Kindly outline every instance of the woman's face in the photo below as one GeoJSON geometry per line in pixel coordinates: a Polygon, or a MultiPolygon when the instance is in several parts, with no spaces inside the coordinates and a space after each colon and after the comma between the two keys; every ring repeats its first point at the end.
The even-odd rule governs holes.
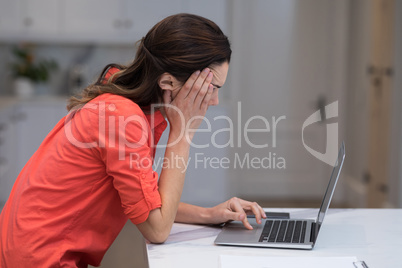
{"type": "MultiPolygon", "coordinates": [[[[211,99],[209,103],[209,106],[215,106],[219,104],[219,95],[218,97],[219,90],[224,84],[226,80],[228,72],[229,66],[230,65],[226,62],[223,63],[218,65],[219,64],[214,64],[209,66],[210,69],[213,74],[213,78],[211,83],[214,87],[213,86],[213,91],[211,99]]],[[[180,90],[184,83],[178,83],[180,84],[176,84],[176,86],[172,91],[172,99],[174,99],[180,90]]]]}
{"type": "Polygon", "coordinates": [[[209,66],[210,69],[213,74],[213,78],[211,83],[214,87],[213,89],[213,93],[211,99],[209,103],[209,106],[214,106],[219,104],[219,98],[218,94],[219,90],[224,84],[226,80],[228,72],[229,66],[230,65],[226,62],[223,63],[219,65],[213,65],[209,66]]]}

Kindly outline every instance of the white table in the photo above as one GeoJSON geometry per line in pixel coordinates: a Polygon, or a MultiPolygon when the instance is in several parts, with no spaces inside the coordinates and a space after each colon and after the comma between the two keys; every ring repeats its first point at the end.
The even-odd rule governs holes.
{"type": "MultiPolygon", "coordinates": [[[[214,239],[221,229],[216,227],[181,224],[174,224],[171,234],[167,241],[162,245],[148,244],[149,263],[151,268],[167,268],[194,267],[210,268],[219,267],[219,255],[286,256],[304,257],[321,256],[334,257],[355,256],[360,260],[364,260],[370,268],[402,267],[402,209],[330,209],[325,218],[316,245],[313,250],[296,250],[219,246],[214,245],[214,239]]],[[[266,211],[284,211],[291,212],[291,218],[306,217],[316,219],[317,209],[266,209],[266,211]]]]}

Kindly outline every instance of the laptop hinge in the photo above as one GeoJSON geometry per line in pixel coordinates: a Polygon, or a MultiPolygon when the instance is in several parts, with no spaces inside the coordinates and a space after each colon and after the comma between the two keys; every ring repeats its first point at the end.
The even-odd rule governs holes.
{"type": "Polygon", "coordinates": [[[316,224],[314,221],[311,226],[310,239],[310,243],[311,241],[314,245],[316,238],[316,224]]]}

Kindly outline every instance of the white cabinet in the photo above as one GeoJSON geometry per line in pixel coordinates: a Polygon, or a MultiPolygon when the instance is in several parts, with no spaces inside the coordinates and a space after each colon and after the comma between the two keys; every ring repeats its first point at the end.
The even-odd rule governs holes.
{"type": "Polygon", "coordinates": [[[122,14],[121,0],[114,1],[104,0],[61,0],[63,9],[62,11],[63,23],[62,32],[70,35],[75,34],[81,36],[90,34],[89,35],[107,36],[115,32],[120,26],[121,12],[122,14]]]}
{"type": "Polygon", "coordinates": [[[226,9],[227,7],[226,0],[206,0],[202,1],[194,0],[171,0],[167,1],[159,0],[149,0],[145,1],[141,0],[121,0],[121,4],[123,5],[123,12],[121,25],[125,28],[125,34],[131,35],[132,40],[135,41],[142,37],[158,22],[168,16],[179,13],[190,13],[200,15],[210,19],[217,23],[224,30],[226,27],[226,9]]]}
{"type": "Polygon", "coordinates": [[[59,99],[41,99],[39,100],[21,101],[0,111],[0,209],[6,201],[8,197],[16,178],[26,163],[35,152],[47,135],[62,117],[67,114],[65,106],[65,100],[59,99]]]}
{"type": "Polygon", "coordinates": [[[72,43],[89,42],[120,44],[127,43],[132,44],[146,34],[153,25],[162,19],[170,15],[183,12],[201,15],[213,20],[225,31],[227,0],[221,0],[216,1],[210,0],[199,1],[193,0],[120,0],[113,1],[99,0],[0,0],[0,41],[7,42],[23,41],[56,42],[68,42],[72,43]]]}
{"type": "Polygon", "coordinates": [[[15,173],[16,167],[15,162],[17,158],[15,148],[16,143],[15,132],[15,127],[13,119],[13,107],[9,107],[5,109],[2,109],[0,113],[0,209],[6,201],[15,179],[15,173]]]}
{"type": "Polygon", "coordinates": [[[21,2],[20,0],[16,0],[10,1],[1,0],[0,3],[0,35],[11,35],[15,34],[20,31],[20,25],[21,9],[20,4],[21,6],[21,2]]]}
{"type": "Polygon", "coordinates": [[[228,5],[226,0],[205,0],[201,1],[197,0],[182,0],[181,7],[182,12],[196,14],[207,18],[211,20],[217,24],[222,30],[228,36],[227,29],[227,25],[226,25],[228,5]]]}
{"type": "Polygon", "coordinates": [[[27,102],[24,102],[16,105],[14,112],[17,143],[16,150],[18,157],[16,164],[17,169],[19,172],[38,148],[41,143],[47,135],[62,117],[67,113],[65,107],[64,102],[60,103],[27,102]]]}
{"type": "Polygon", "coordinates": [[[118,42],[128,42],[132,43],[143,37],[151,27],[160,20],[169,15],[181,12],[181,0],[171,0],[167,1],[157,0],[149,0],[145,1],[135,0],[119,0],[112,3],[105,0],[63,0],[63,22],[62,33],[74,39],[82,39],[120,43],[118,42]]]}
{"type": "Polygon", "coordinates": [[[129,30],[129,33],[136,34],[141,38],[143,36],[158,22],[164,18],[170,15],[182,12],[181,0],[168,0],[170,1],[152,0],[142,1],[138,0],[134,1],[127,0],[123,2],[124,6],[124,15],[127,20],[133,22],[129,30]]]}
{"type": "Polygon", "coordinates": [[[0,36],[2,39],[9,38],[26,38],[24,39],[38,38],[38,36],[45,36],[58,34],[60,29],[60,2],[53,0],[14,0],[12,1],[0,0],[0,36]]]}
{"type": "Polygon", "coordinates": [[[21,15],[20,20],[22,32],[27,34],[34,35],[40,35],[57,34],[60,29],[60,1],[54,0],[21,0],[21,15]]]}

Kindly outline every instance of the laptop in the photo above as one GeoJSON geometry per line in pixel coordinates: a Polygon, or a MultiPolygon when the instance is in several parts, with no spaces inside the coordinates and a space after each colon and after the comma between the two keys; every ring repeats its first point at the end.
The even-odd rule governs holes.
{"type": "Polygon", "coordinates": [[[293,218],[284,219],[283,217],[262,219],[262,224],[257,224],[255,219],[249,219],[250,224],[253,226],[254,230],[249,230],[244,227],[242,222],[234,221],[226,224],[213,243],[220,245],[244,246],[257,247],[280,248],[293,249],[312,249],[316,243],[318,235],[326,213],[328,209],[344,162],[345,154],[345,147],[344,142],[342,142],[335,165],[332,171],[329,182],[320,207],[316,220],[308,219],[291,219],[293,218]]]}

